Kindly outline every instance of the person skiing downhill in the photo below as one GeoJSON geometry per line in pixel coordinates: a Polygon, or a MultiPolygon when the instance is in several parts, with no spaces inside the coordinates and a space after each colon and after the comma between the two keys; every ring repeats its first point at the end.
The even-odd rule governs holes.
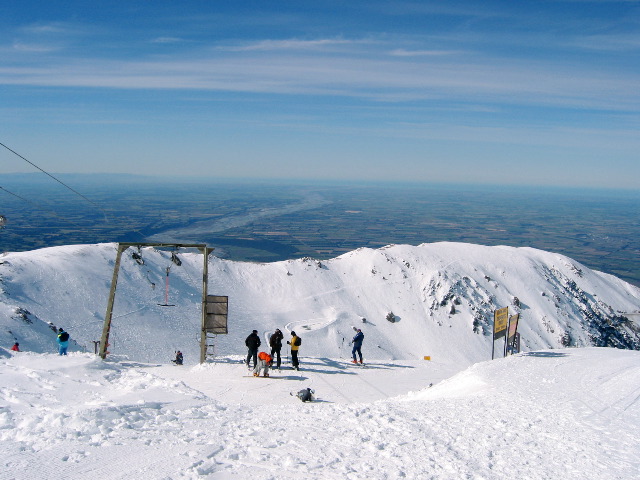
{"type": "Polygon", "coordinates": [[[364,335],[360,329],[356,329],[357,333],[352,340],[353,347],[352,352],[353,359],[352,363],[358,363],[356,359],[356,352],[359,356],[359,363],[362,364],[363,362],[363,357],[361,352],[362,342],[363,344],[364,335]]]}
{"type": "Polygon", "coordinates": [[[281,350],[282,346],[283,334],[280,329],[276,329],[274,333],[270,336],[269,342],[271,349],[271,357],[276,359],[276,368],[280,370],[281,362],[281,350]]]}
{"type": "Polygon", "coordinates": [[[250,363],[251,357],[253,360],[254,369],[257,365],[257,359],[258,349],[261,345],[261,341],[258,335],[258,330],[253,330],[251,334],[246,338],[245,343],[248,349],[248,352],[246,362],[248,368],[251,368],[250,363]]]}
{"type": "Polygon", "coordinates": [[[11,351],[13,351],[20,352],[19,345],[19,343],[17,342],[15,342],[11,349],[11,351]]]}

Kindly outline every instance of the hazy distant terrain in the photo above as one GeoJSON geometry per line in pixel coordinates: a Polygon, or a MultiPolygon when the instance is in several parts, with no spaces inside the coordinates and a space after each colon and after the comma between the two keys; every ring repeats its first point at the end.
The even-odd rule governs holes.
{"type": "Polygon", "coordinates": [[[186,182],[135,176],[59,176],[90,200],[92,204],[43,175],[3,175],[0,214],[8,218],[7,226],[0,232],[0,248],[4,251],[22,251],[51,246],[119,241],[206,243],[216,248],[216,255],[233,260],[266,262],[307,257],[327,259],[361,247],[453,241],[493,245],[529,246],[568,255],[592,268],[612,274],[640,286],[640,227],[635,219],[640,218],[640,195],[632,192],[621,192],[450,186],[419,185],[229,183],[200,181],[186,182]]]}

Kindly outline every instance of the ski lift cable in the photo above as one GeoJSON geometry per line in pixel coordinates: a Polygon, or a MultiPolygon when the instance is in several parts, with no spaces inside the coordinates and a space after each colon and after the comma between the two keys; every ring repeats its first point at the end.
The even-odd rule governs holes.
{"type": "Polygon", "coordinates": [[[54,210],[36,202],[27,199],[13,192],[12,192],[1,186],[0,185],[0,190],[1,190],[29,204],[37,208],[47,211],[54,216],[62,220],[78,227],[82,228],[84,227],[62,216],[57,214],[54,210]]]}
{"type": "Polygon", "coordinates": [[[84,195],[74,189],[46,171],[33,163],[23,156],[10,148],[4,144],[0,142],[0,145],[31,165],[51,178],[65,187],[85,200],[101,211],[103,213],[105,222],[106,223],[108,222],[107,213],[99,206],[94,202],[89,199],[84,195]]]}
{"type": "MultiPolygon", "coordinates": [[[[177,266],[182,266],[182,262],[179,258],[178,255],[179,247],[176,247],[171,253],[171,261],[177,266]]],[[[191,287],[196,287],[198,284],[194,278],[191,275],[188,268],[185,268],[181,271],[189,277],[191,287]]]]}
{"type": "Polygon", "coordinates": [[[198,284],[196,280],[193,278],[188,269],[184,269],[182,270],[189,278],[190,282],[190,286],[194,288],[197,288],[198,284]]]}

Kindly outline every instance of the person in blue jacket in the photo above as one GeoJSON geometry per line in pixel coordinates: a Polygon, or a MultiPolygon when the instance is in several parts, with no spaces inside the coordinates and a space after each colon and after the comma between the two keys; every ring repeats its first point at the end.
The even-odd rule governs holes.
{"type": "Polygon", "coordinates": [[[359,356],[359,363],[362,364],[363,362],[363,357],[361,352],[362,342],[363,344],[364,335],[360,329],[356,329],[357,333],[352,340],[353,347],[352,351],[353,359],[352,363],[358,363],[356,359],[356,352],[359,356]]]}
{"type": "Polygon", "coordinates": [[[60,328],[58,332],[57,341],[59,345],[59,355],[67,355],[67,351],[69,343],[69,334],[62,328],[60,328]]]}

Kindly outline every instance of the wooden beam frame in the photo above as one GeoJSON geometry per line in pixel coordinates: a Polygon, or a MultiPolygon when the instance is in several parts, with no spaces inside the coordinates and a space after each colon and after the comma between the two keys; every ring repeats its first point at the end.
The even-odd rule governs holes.
{"type": "Polygon", "coordinates": [[[99,354],[101,358],[105,359],[108,353],[109,340],[115,296],[122,253],[130,247],[179,248],[197,248],[204,256],[202,292],[201,341],[201,357],[200,362],[203,363],[206,352],[206,334],[205,330],[206,310],[206,306],[208,279],[208,259],[211,252],[213,252],[214,248],[210,248],[205,244],[153,243],[136,242],[134,243],[117,243],[117,252],[104,322],[103,330],[100,343],[100,350],[99,354]]]}

